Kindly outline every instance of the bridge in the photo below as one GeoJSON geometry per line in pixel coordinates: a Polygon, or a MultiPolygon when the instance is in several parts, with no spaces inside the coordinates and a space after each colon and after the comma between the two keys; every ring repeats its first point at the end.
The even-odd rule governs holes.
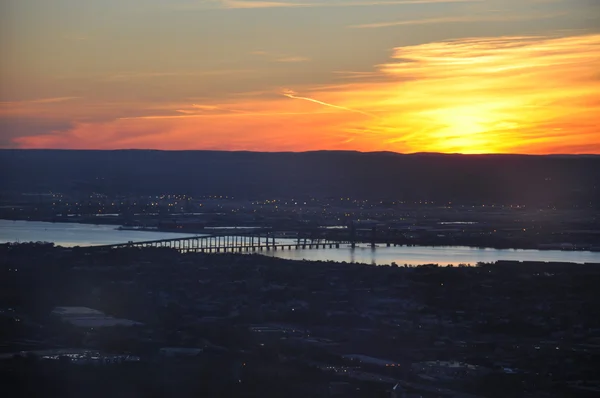
{"type": "Polygon", "coordinates": [[[255,233],[239,234],[231,235],[219,234],[181,238],[122,243],[118,244],[98,246],[94,246],[94,248],[103,248],[107,249],[131,247],[136,247],[140,248],[149,247],[162,247],[171,248],[186,253],[190,252],[211,253],[240,252],[250,252],[300,249],[339,248],[341,244],[345,243],[350,244],[349,241],[334,240],[321,237],[302,237],[298,236],[293,238],[281,236],[278,239],[275,232],[257,232],[255,233]]]}

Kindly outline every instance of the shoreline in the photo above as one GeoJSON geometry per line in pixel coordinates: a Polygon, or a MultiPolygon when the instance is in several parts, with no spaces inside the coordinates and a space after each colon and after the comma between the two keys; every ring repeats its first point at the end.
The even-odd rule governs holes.
{"type": "MultiPolygon", "coordinates": [[[[531,245],[525,244],[516,245],[500,244],[481,245],[476,243],[469,243],[469,239],[455,239],[454,242],[433,242],[430,240],[422,239],[409,242],[405,242],[391,243],[392,247],[430,247],[437,248],[446,247],[450,248],[455,247],[466,247],[476,249],[515,250],[535,250],[545,252],[550,251],[573,252],[581,252],[600,253],[600,247],[589,247],[589,244],[584,247],[577,247],[577,245],[570,249],[559,248],[561,244],[557,243],[531,245]]],[[[98,221],[111,221],[109,220],[64,220],[56,221],[44,219],[14,219],[0,218],[0,221],[27,222],[37,222],[55,224],[75,224],[105,226],[115,226],[114,230],[124,231],[162,233],[173,233],[191,235],[199,235],[197,234],[209,235],[214,234],[214,226],[207,229],[174,230],[169,228],[137,227],[128,227],[116,222],[95,222],[98,221]]],[[[239,227],[232,227],[227,231],[231,231],[261,228],[267,228],[258,226],[241,226],[239,227]]],[[[363,245],[371,242],[363,238],[355,243],[363,245]]],[[[376,245],[387,245],[386,241],[375,242],[376,245]]],[[[295,237],[277,236],[278,239],[287,238],[294,239],[295,237]]]]}

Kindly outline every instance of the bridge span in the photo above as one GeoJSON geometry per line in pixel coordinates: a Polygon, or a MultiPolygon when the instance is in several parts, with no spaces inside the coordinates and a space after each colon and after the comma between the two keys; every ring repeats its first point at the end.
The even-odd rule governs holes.
{"type": "Polygon", "coordinates": [[[279,250],[333,248],[339,248],[341,244],[350,243],[342,241],[323,238],[284,238],[284,242],[273,233],[267,233],[265,234],[233,235],[215,235],[145,241],[98,246],[94,246],[94,248],[106,248],[110,249],[114,248],[135,247],[165,247],[175,249],[181,252],[219,253],[230,252],[250,252],[279,250]]]}

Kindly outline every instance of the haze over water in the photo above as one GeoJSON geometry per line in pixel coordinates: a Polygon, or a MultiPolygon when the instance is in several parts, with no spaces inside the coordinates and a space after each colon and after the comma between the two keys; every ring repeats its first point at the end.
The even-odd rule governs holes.
{"type": "Polygon", "coordinates": [[[106,245],[139,241],[180,238],[194,236],[189,234],[124,230],[117,230],[118,226],[112,225],[99,225],[72,223],[57,223],[30,221],[18,221],[0,220],[0,243],[13,242],[53,242],[57,245],[68,247],[77,246],[106,245]]]}
{"type": "MultiPolygon", "coordinates": [[[[381,244],[374,249],[364,243],[353,249],[348,245],[343,245],[338,249],[319,249],[263,251],[258,253],[286,259],[368,263],[366,264],[385,265],[393,263],[415,265],[433,263],[442,265],[451,264],[475,264],[479,262],[492,262],[500,260],[560,262],[589,263],[600,263],[600,253],[583,251],[558,251],[481,249],[468,247],[427,247],[423,246],[405,247],[387,247],[381,244]]],[[[153,240],[183,238],[197,235],[162,232],[132,231],[117,230],[117,226],[68,223],[56,223],[0,220],[0,243],[13,242],[44,241],[53,242],[57,245],[68,247],[76,246],[105,245],[153,240]]],[[[276,243],[295,243],[295,239],[276,239],[276,243]]]]}

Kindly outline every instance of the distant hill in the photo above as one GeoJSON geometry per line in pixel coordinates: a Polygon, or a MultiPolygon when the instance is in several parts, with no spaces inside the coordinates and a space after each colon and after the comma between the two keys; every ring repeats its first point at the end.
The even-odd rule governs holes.
{"type": "Polygon", "coordinates": [[[50,190],[60,192],[95,192],[113,194],[148,194],[175,193],[197,195],[219,194],[243,198],[296,197],[343,197],[413,200],[433,200],[437,202],[552,204],[564,205],[600,203],[600,156],[451,155],[426,153],[406,155],[388,152],[367,153],[340,151],[326,151],[295,153],[269,153],[247,152],[124,150],[115,151],[43,150],[0,150],[0,190],[7,192],[38,192],[50,190]]]}

